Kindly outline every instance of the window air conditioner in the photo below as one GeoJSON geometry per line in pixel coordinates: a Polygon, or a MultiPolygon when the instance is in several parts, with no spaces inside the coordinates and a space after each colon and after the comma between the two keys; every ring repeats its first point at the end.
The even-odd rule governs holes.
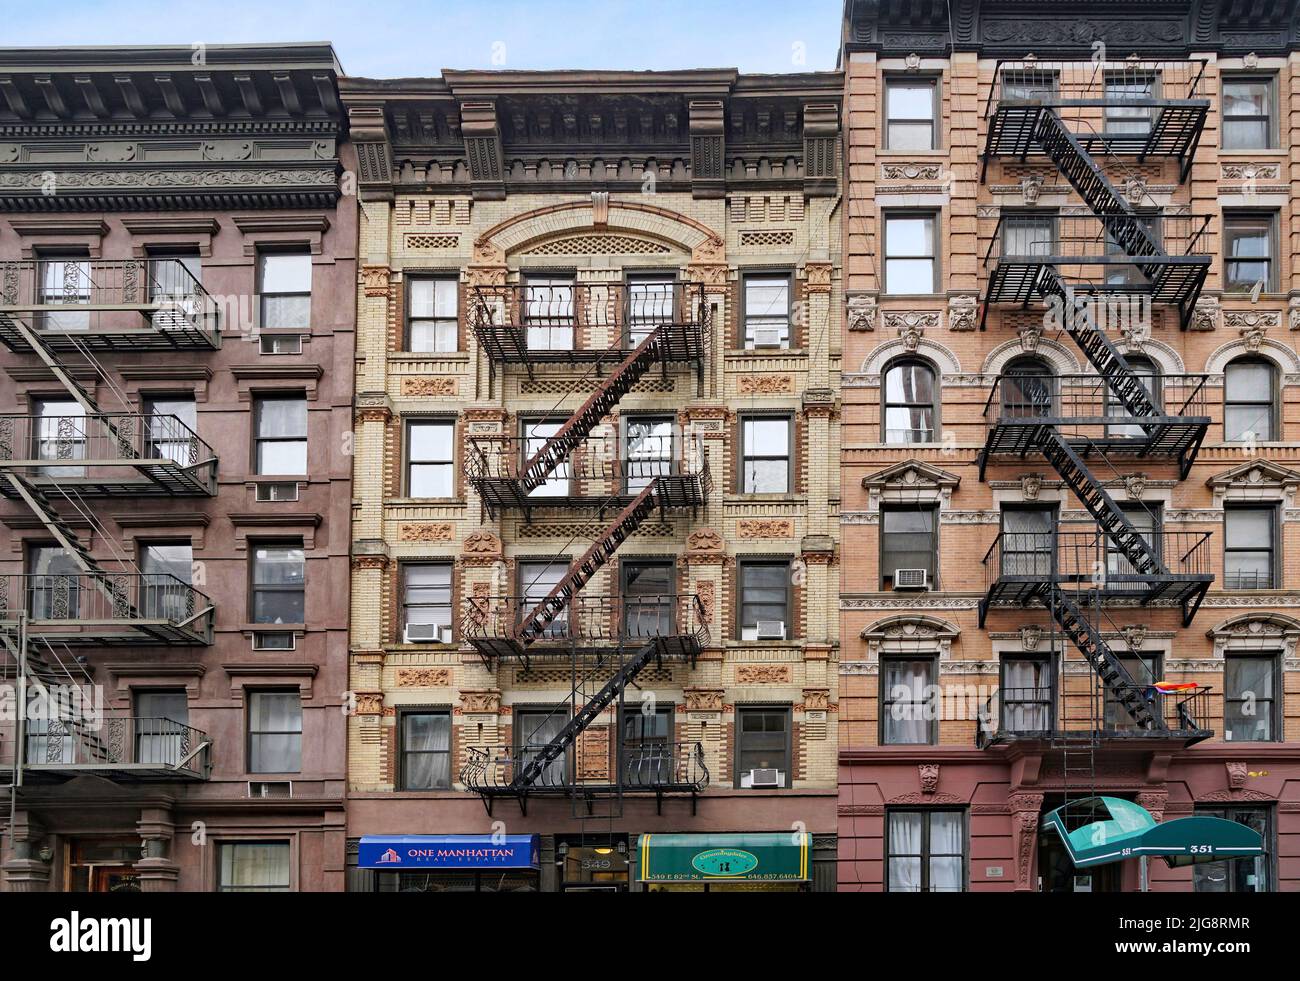
{"type": "Polygon", "coordinates": [[[754,333],[754,348],[783,348],[783,330],[775,328],[755,328],[754,333]]]}
{"type": "Polygon", "coordinates": [[[292,798],[292,781],[250,781],[248,785],[248,797],[253,798],[292,798]]]}
{"type": "Polygon", "coordinates": [[[928,569],[895,569],[893,579],[893,586],[895,590],[929,590],[928,575],[928,569]]]}
{"type": "Polygon", "coordinates": [[[741,775],[741,789],[766,788],[781,788],[784,783],[784,776],[783,772],[775,768],[750,769],[741,775]]]}
{"type": "Polygon", "coordinates": [[[434,624],[407,624],[405,632],[405,643],[432,642],[450,643],[452,639],[452,631],[450,626],[434,624]]]}
{"type": "Polygon", "coordinates": [[[785,625],[783,621],[763,621],[761,620],[756,622],[756,639],[761,640],[785,640],[785,625]]]}

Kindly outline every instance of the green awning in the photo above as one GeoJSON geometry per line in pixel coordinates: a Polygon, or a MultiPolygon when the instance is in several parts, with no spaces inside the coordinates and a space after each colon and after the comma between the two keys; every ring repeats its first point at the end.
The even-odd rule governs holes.
{"type": "Polygon", "coordinates": [[[1261,834],[1246,826],[1220,817],[1196,816],[1157,823],[1150,813],[1135,803],[1114,797],[1094,797],[1071,803],[1046,815],[1041,823],[1044,829],[1053,829],[1059,834],[1074,865],[1083,868],[1145,856],[1162,856],[1170,866],[1263,855],[1264,851],[1261,834]]]}
{"type": "Polygon", "coordinates": [[[645,834],[638,839],[641,881],[652,882],[720,881],[805,881],[810,879],[811,834],[805,833],[779,832],[774,833],[722,834],[645,834]]]}

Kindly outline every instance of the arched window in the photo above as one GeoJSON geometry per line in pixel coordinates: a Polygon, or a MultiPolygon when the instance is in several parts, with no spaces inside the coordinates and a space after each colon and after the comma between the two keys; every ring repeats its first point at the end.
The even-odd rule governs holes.
{"type": "Polygon", "coordinates": [[[1277,438],[1277,376],[1273,363],[1262,357],[1247,356],[1236,359],[1226,366],[1224,389],[1224,418],[1225,440],[1229,442],[1270,441],[1277,438]]]}
{"type": "MultiPolygon", "coordinates": [[[[1150,358],[1142,355],[1129,355],[1124,358],[1135,375],[1141,380],[1150,400],[1159,410],[1161,403],[1160,369],[1150,358]]],[[[1122,419],[1133,417],[1128,409],[1107,386],[1105,390],[1109,417],[1122,419]]],[[[1139,437],[1144,435],[1142,427],[1135,425],[1108,426],[1108,434],[1112,436],[1129,437],[1139,437]]]]}
{"type": "Polygon", "coordinates": [[[936,372],[932,365],[918,358],[902,358],[887,365],[883,375],[883,437],[886,444],[905,444],[930,443],[935,441],[939,423],[938,385],[936,372]]]}
{"type": "Polygon", "coordinates": [[[1003,416],[1052,416],[1056,400],[1057,380],[1051,367],[1045,360],[1032,356],[1022,356],[1014,359],[1004,368],[1001,384],[1001,395],[1003,416]]]}

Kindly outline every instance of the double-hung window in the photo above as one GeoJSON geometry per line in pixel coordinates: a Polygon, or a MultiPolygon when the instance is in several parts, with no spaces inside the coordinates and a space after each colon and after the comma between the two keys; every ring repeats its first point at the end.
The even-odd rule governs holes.
{"type": "Polygon", "coordinates": [[[740,563],[738,571],[740,600],[739,612],[740,640],[783,640],[793,636],[790,606],[790,567],[787,561],[767,561],[745,560],[740,563]]]}
{"type": "Polygon", "coordinates": [[[399,748],[399,786],[406,791],[426,791],[449,788],[451,784],[451,716],[447,711],[404,711],[400,715],[399,748]]]}
{"type": "Polygon", "coordinates": [[[452,277],[416,277],[409,280],[407,339],[408,349],[413,352],[455,352],[458,348],[458,281],[452,277]]]}
{"type": "Polygon", "coordinates": [[[893,892],[962,892],[965,887],[966,849],[965,820],[963,812],[950,810],[889,810],[887,824],[887,859],[886,890],[893,892]]]}
{"type": "Polygon", "coordinates": [[[781,494],[791,492],[791,433],[792,421],[789,416],[751,416],[742,418],[741,494],[781,494]]]}
{"type": "Polygon", "coordinates": [[[1274,589],[1277,585],[1276,543],[1277,539],[1277,512],[1275,507],[1245,507],[1231,506],[1224,510],[1224,567],[1223,588],[1229,590],[1274,589]]]}
{"type": "Polygon", "coordinates": [[[1276,146],[1276,96],[1275,79],[1267,76],[1229,76],[1224,76],[1222,98],[1223,134],[1223,149],[1268,149],[1276,146]]]}
{"type": "Polygon", "coordinates": [[[938,85],[936,79],[888,78],[885,85],[886,129],[886,148],[892,150],[932,150],[937,148],[938,85]]]}
{"type": "Polygon", "coordinates": [[[744,299],[744,349],[788,349],[791,345],[791,300],[790,279],[789,275],[748,274],[743,277],[744,299]]]}
{"type": "Polygon", "coordinates": [[[263,252],[259,258],[260,328],[267,329],[310,328],[311,322],[312,256],[306,251],[263,252]]]}
{"type": "Polygon", "coordinates": [[[454,494],[454,421],[414,421],[409,423],[407,429],[407,496],[414,498],[451,498],[454,494]]]}
{"type": "Polygon", "coordinates": [[[931,213],[900,213],[885,215],[885,235],[884,292],[890,295],[932,294],[938,292],[938,258],[936,236],[937,217],[931,213]]]}
{"type": "Polygon", "coordinates": [[[1246,654],[1230,653],[1225,657],[1224,670],[1225,707],[1224,717],[1225,739],[1237,742],[1272,741],[1279,738],[1277,708],[1279,685],[1279,656],[1277,652],[1261,652],[1246,654]]]}
{"type": "Polygon", "coordinates": [[[255,407],[255,462],[257,475],[306,475],[308,454],[308,414],[305,396],[258,397],[255,407]]]}
{"type": "Polygon", "coordinates": [[[431,641],[447,643],[452,640],[452,564],[440,563],[403,564],[403,640],[407,643],[431,641]]]}

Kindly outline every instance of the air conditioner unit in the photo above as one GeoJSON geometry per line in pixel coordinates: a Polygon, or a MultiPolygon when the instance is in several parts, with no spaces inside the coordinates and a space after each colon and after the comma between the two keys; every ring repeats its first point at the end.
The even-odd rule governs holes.
{"type": "Polygon", "coordinates": [[[928,580],[928,569],[895,569],[893,579],[893,586],[895,590],[926,590],[930,588],[928,580]]]}
{"type": "Polygon", "coordinates": [[[452,639],[452,630],[450,626],[434,624],[407,624],[405,631],[405,643],[432,642],[450,643],[452,639]]]}
{"type": "Polygon", "coordinates": [[[250,781],[248,785],[248,797],[253,798],[292,798],[292,781],[250,781]]]}
{"type": "Polygon", "coordinates": [[[774,328],[756,328],[753,333],[754,339],[753,344],[755,348],[783,348],[783,330],[774,328]]]}
{"type": "Polygon", "coordinates": [[[776,768],[761,768],[748,771],[741,774],[741,789],[766,788],[781,788],[784,784],[784,773],[776,768]]]}
{"type": "Polygon", "coordinates": [[[756,639],[763,640],[785,640],[785,625],[783,621],[760,621],[756,622],[756,639]]]}

